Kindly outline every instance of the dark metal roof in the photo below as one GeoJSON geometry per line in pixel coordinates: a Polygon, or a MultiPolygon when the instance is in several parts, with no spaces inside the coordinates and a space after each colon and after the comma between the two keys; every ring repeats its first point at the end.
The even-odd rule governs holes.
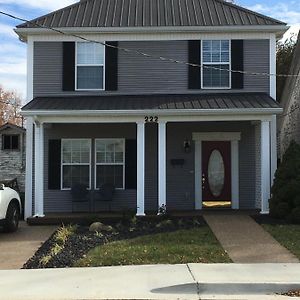
{"type": "Polygon", "coordinates": [[[185,109],[262,109],[279,108],[278,103],[268,95],[263,93],[225,93],[223,94],[205,94],[197,95],[193,94],[177,95],[172,95],[168,94],[164,95],[120,95],[98,96],[77,96],[67,97],[63,96],[57,97],[39,97],[35,98],[21,109],[24,111],[53,111],[70,110],[109,111],[118,110],[122,111],[143,110],[156,110],[185,109]]]}
{"type": "Polygon", "coordinates": [[[40,26],[53,27],[144,27],[185,26],[221,26],[244,25],[285,25],[285,23],[249,10],[239,6],[220,0],[83,0],[72,5],[25,23],[16,27],[21,28],[35,28],[35,24],[40,26]]]}

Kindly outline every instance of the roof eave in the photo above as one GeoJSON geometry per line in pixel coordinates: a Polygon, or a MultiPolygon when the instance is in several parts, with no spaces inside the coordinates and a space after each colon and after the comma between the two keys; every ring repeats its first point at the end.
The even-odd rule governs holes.
{"type": "MultiPolygon", "coordinates": [[[[78,33],[85,34],[102,33],[106,34],[113,33],[181,33],[185,32],[190,33],[211,33],[220,32],[220,28],[224,32],[258,32],[275,33],[279,39],[290,27],[284,24],[280,24],[278,25],[242,25],[220,26],[175,26],[153,27],[87,27],[76,27],[54,28],[62,31],[66,33],[78,33]]],[[[46,28],[17,28],[13,30],[19,35],[20,39],[26,41],[28,35],[54,34],[58,34],[50,29],[46,28]]]]}
{"type": "Polygon", "coordinates": [[[163,115],[167,116],[172,115],[228,115],[244,114],[242,115],[251,114],[258,114],[262,115],[269,114],[281,114],[283,111],[283,109],[278,107],[279,108],[254,108],[232,109],[156,109],[134,110],[22,110],[21,114],[26,117],[41,116],[83,116],[81,115],[96,116],[102,115],[109,116],[127,116],[125,115],[137,116],[151,114],[163,115]]]}

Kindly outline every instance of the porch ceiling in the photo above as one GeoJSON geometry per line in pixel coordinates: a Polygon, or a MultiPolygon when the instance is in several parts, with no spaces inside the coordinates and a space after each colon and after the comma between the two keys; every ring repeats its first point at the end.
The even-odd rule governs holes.
{"type": "Polygon", "coordinates": [[[156,111],[165,111],[176,110],[181,111],[216,110],[242,110],[244,109],[248,111],[252,109],[265,111],[277,109],[281,110],[279,104],[272,98],[268,95],[263,93],[231,93],[211,94],[185,94],[179,95],[169,94],[159,95],[155,94],[147,95],[112,95],[90,96],[73,96],[37,97],[23,107],[22,110],[26,115],[26,112],[57,111],[97,111],[101,112],[108,111],[147,111],[151,110],[156,111]]]}

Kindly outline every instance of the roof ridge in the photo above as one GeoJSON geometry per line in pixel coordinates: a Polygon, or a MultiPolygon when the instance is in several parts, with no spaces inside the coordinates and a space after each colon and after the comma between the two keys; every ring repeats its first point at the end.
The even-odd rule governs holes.
{"type": "Polygon", "coordinates": [[[209,0],[212,1],[219,2],[219,3],[238,9],[245,11],[243,12],[251,13],[257,16],[268,19],[271,21],[279,23],[283,25],[286,25],[287,23],[281,21],[271,17],[257,12],[249,9],[245,7],[229,2],[228,2],[224,0],[209,0]]]}

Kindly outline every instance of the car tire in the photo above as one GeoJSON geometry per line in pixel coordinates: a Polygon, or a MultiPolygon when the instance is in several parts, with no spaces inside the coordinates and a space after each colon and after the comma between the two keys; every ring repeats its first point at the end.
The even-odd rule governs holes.
{"type": "Polygon", "coordinates": [[[7,211],[6,216],[4,227],[4,231],[7,232],[14,232],[18,229],[20,213],[18,204],[14,203],[16,202],[11,202],[8,207],[7,211]]]}

